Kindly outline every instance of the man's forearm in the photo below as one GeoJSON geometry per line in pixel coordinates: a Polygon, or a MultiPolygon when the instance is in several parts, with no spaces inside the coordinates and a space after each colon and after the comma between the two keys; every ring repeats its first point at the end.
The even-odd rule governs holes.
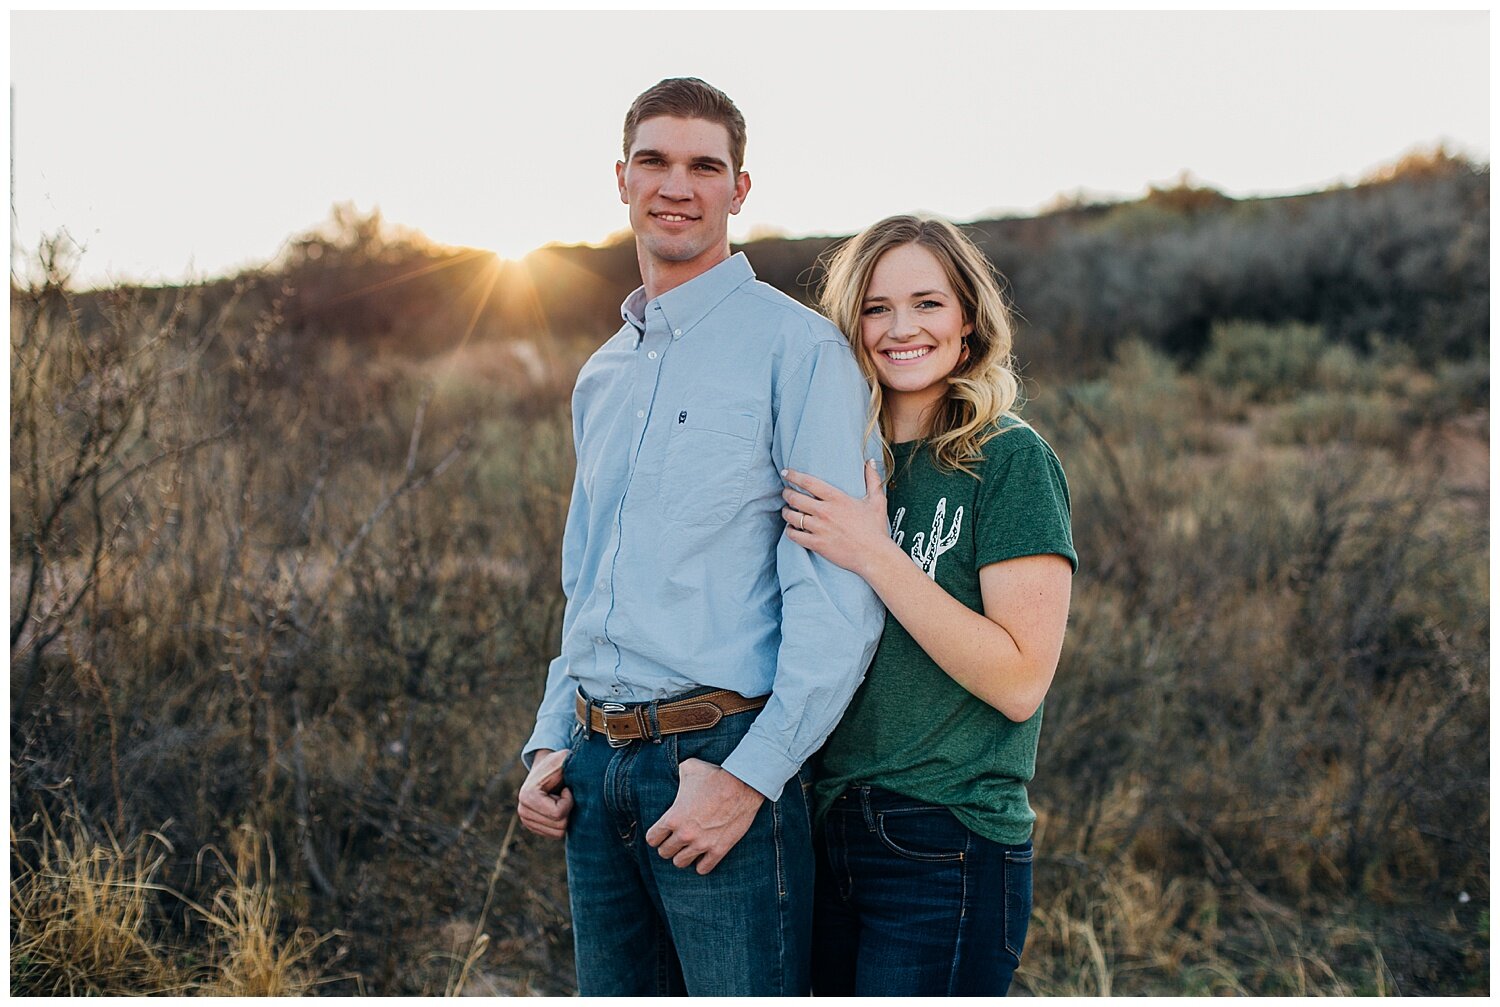
{"type": "Polygon", "coordinates": [[[778,547],[779,567],[785,587],[783,595],[783,631],[772,695],[741,742],[724,762],[724,768],[771,800],[779,799],[783,787],[826,739],[844,713],[874,653],[884,621],[884,612],[872,590],[857,576],[807,552],[784,538],[778,547]]]}

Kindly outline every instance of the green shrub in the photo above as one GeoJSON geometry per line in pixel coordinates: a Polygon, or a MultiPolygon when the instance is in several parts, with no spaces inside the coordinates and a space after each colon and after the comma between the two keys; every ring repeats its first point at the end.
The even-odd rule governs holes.
{"type": "Polygon", "coordinates": [[[1425,422],[1436,422],[1468,414],[1488,406],[1490,377],[1489,360],[1485,357],[1476,357],[1461,361],[1445,361],[1439,367],[1433,383],[1427,393],[1419,397],[1413,405],[1425,422]]]}
{"type": "Polygon", "coordinates": [[[1325,345],[1320,327],[1298,324],[1271,326],[1249,322],[1224,322],[1213,325],[1209,349],[1197,366],[1200,375],[1223,389],[1240,392],[1257,402],[1282,401],[1314,383],[1325,345]]]}
{"type": "Polygon", "coordinates": [[[1264,435],[1269,442],[1276,444],[1316,445],[1342,443],[1395,448],[1409,437],[1405,412],[1384,396],[1332,391],[1314,391],[1301,396],[1294,402],[1280,408],[1264,425],[1264,435]]]}
{"type": "Polygon", "coordinates": [[[1369,356],[1363,355],[1347,344],[1340,343],[1327,346],[1319,356],[1315,368],[1315,386],[1325,391],[1369,393],[1381,386],[1379,370],[1369,356]]]}

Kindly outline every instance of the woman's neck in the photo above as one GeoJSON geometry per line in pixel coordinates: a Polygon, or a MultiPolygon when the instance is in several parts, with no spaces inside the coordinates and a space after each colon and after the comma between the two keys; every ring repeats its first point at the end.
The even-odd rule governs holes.
{"type": "Polygon", "coordinates": [[[918,393],[897,393],[887,388],[884,397],[884,408],[889,418],[893,442],[900,443],[917,440],[927,435],[931,422],[940,404],[946,396],[946,388],[939,388],[934,395],[928,390],[918,393]]]}

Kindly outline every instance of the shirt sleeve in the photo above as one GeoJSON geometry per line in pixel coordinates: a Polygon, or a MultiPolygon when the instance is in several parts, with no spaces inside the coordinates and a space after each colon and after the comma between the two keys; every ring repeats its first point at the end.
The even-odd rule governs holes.
{"type": "MultiPolygon", "coordinates": [[[[557,750],[568,746],[576,717],[574,702],[576,682],[569,674],[566,656],[561,652],[549,664],[543,697],[537,715],[534,731],[523,747],[522,760],[529,770],[534,752],[540,749],[557,750]]],[[[577,612],[575,595],[587,537],[588,502],[579,465],[575,473],[563,538],[561,563],[562,583],[565,599],[561,640],[566,641],[577,612]]],[[[574,445],[577,458],[577,407],[575,402],[575,424],[574,445]]]]}
{"type": "Polygon", "coordinates": [[[1060,463],[1050,447],[1026,427],[1001,434],[989,443],[993,445],[1007,437],[1027,437],[1031,443],[1012,450],[984,473],[975,528],[976,562],[979,567],[1024,556],[1056,554],[1067,558],[1076,574],[1078,562],[1071,534],[1069,489],[1060,463]]]}
{"type": "MultiPolygon", "coordinates": [[[[873,590],[856,575],[795,544],[783,533],[777,545],[776,566],[781,592],[781,639],[770,700],[722,767],[772,801],[779,798],[785,784],[828,737],[848,705],[872,657],[884,623],[884,610],[873,590]]],[[[781,384],[772,438],[772,458],[778,469],[790,468],[818,476],[847,493],[864,496],[864,458],[879,457],[875,442],[867,440],[869,389],[843,339],[826,339],[814,345],[781,384]]]]}

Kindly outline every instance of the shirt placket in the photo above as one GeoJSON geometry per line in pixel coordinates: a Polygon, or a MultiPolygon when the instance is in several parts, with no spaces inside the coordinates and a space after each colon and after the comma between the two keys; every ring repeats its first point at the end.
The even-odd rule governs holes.
{"type": "Polygon", "coordinates": [[[637,355],[632,392],[633,418],[634,423],[629,468],[632,479],[659,386],[662,365],[666,349],[671,337],[668,322],[660,304],[655,302],[647,310],[646,327],[636,348],[637,355]]]}
{"type": "Polygon", "coordinates": [[[614,587],[619,557],[627,531],[624,525],[623,513],[634,482],[637,466],[659,386],[664,357],[672,336],[660,303],[649,305],[646,314],[646,326],[635,346],[636,357],[632,371],[629,414],[631,426],[625,485],[616,506],[615,522],[616,530],[614,548],[607,579],[602,579],[599,588],[607,593],[609,601],[605,615],[603,636],[595,641],[598,647],[612,651],[614,660],[612,695],[622,695],[628,691],[630,685],[621,677],[624,670],[620,650],[609,637],[609,615],[613,612],[615,594],[614,587]]]}

